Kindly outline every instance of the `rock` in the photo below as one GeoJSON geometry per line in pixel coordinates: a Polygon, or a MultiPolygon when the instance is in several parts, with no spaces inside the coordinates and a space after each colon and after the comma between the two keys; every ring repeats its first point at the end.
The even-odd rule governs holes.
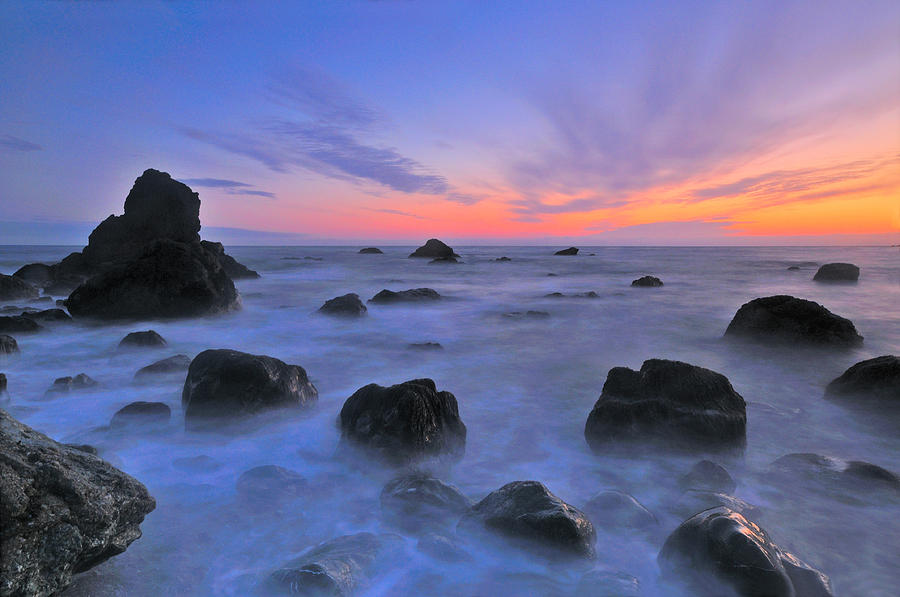
{"type": "Polygon", "coordinates": [[[455,523],[458,518],[471,507],[470,501],[454,486],[444,483],[426,473],[412,472],[389,481],[382,490],[380,500],[382,511],[390,522],[401,528],[413,531],[423,528],[447,526],[451,521],[455,523]]]}
{"type": "Polygon", "coordinates": [[[13,332],[36,332],[44,328],[33,320],[22,316],[0,316],[0,333],[13,332]]]}
{"type": "Polygon", "coordinates": [[[739,337],[761,342],[797,343],[846,347],[860,346],[863,341],[852,322],[834,314],[824,307],[814,302],[785,295],[778,295],[755,299],[741,306],[726,330],[725,336],[739,337]]]}
{"type": "Polygon", "coordinates": [[[813,280],[821,282],[857,282],[859,277],[860,270],[858,266],[848,263],[829,263],[821,266],[814,276],[813,280]]]}
{"type": "Polygon", "coordinates": [[[195,428],[224,419],[249,416],[269,409],[280,408],[298,409],[311,406],[318,399],[318,392],[301,366],[287,364],[269,356],[254,355],[231,350],[205,350],[195,357],[190,365],[182,394],[182,405],[184,410],[186,428],[195,428]]]}
{"type": "Polygon", "coordinates": [[[366,247],[368,248],[363,248],[358,251],[359,254],[383,254],[383,251],[378,248],[374,247],[366,247]]]}
{"type": "Polygon", "coordinates": [[[8,403],[10,400],[7,390],[7,378],[5,373],[0,373],[0,403],[8,403]]]}
{"type": "Polygon", "coordinates": [[[555,252],[554,255],[565,256],[573,256],[578,254],[579,249],[575,247],[571,247],[569,248],[560,250],[555,252]]]}
{"type": "Polygon", "coordinates": [[[450,258],[459,257],[453,250],[453,249],[438,239],[431,238],[424,245],[416,249],[409,257],[416,257],[437,259],[442,258],[450,258]]]}
{"type": "Polygon", "coordinates": [[[11,275],[39,288],[43,288],[47,284],[53,279],[53,269],[51,265],[40,263],[32,263],[24,266],[11,275]]]}
{"type": "Polygon", "coordinates": [[[222,268],[229,277],[233,279],[253,279],[260,278],[259,273],[246,267],[238,262],[232,257],[226,254],[224,247],[221,243],[204,240],[200,242],[202,247],[211,253],[216,256],[222,268]]]}
{"type": "Polygon", "coordinates": [[[863,461],[853,461],[812,453],[792,453],[779,458],[772,463],[770,473],[774,481],[790,491],[804,490],[818,494],[829,495],[854,502],[877,502],[884,498],[894,500],[900,498],[900,476],[879,466],[863,461]]]}
{"type": "Polygon", "coordinates": [[[712,508],[725,507],[750,519],[756,519],[761,513],[758,507],[726,493],[706,490],[691,490],[684,492],[670,510],[682,518],[690,517],[698,513],[712,508]]]}
{"type": "Polygon", "coordinates": [[[549,313],[545,311],[529,310],[525,312],[518,312],[520,311],[505,313],[504,312],[503,317],[515,319],[519,318],[538,319],[545,319],[550,317],[549,313]]]}
{"type": "Polygon", "coordinates": [[[151,377],[181,373],[188,370],[191,360],[187,355],[179,354],[155,362],[138,370],[135,374],[134,380],[143,380],[151,377]]]}
{"type": "Polygon", "coordinates": [[[746,431],[746,405],[744,399],[735,391],[726,377],[714,371],[677,361],[653,359],[644,362],[639,372],[619,366],[610,370],[600,396],[588,417],[585,428],[585,438],[593,450],[601,452],[623,441],[657,439],[671,447],[715,449],[744,447],[746,431]]]}
{"type": "Polygon", "coordinates": [[[788,271],[799,271],[801,268],[799,266],[793,265],[787,268],[788,271]]]}
{"type": "Polygon", "coordinates": [[[440,300],[441,296],[434,290],[429,288],[416,288],[396,292],[384,289],[371,298],[368,302],[379,304],[390,304],[402,302],[419,302],[440,300]]]}
{"type": "Polygon", "coordinates": [[[523,540],[535,545],[586,558],[594,558],[595,531],[593,526],[585,514],[552,494],[542,483],[535,481],[518,481],[510,483],[491,493],[472,507],[459,524],[464,527],[480,526],[510,538],[523,540]]]}
{"type": "Polygon", "coordinates": [[[328,300],[319,308],[318,312],[329,315],[345,317],[359,317],[364,316],[367,312],[367,308],[362,302],[357,294],[353,293],[343,295],[328,300]]]}
{"type": "Polygon", "coordinates": [[[168,423],[171,417],[171,410],[169,406],[161,402],[155,402],[137,401],[129,404],[118,410],[113,416],[110,423],[110,428],[117,429],[141,425],[163,425],[168,423]]]}
{"type": "Polygon", "coordinates": [[[267,508],[280,503],[301,497],[307,492],[308,483],[304,477],[295,471],[277,465],[264,465],[252,468],[241,474],[237,481],[236,486],[238,500],[247,505],[251,505],[255,508],[262,507],[267,508]]]}
{"type": "Polygon", "coordinates": [[[500,257],[492,260],[492,261],[499,262],[508,262],[512,261],[512,259],[508,257],[504,256],[500,257]]]}
{"type": "Polygon", "coordinates": [[[543,296],[546,298],[563,298],[565,295],[563,293],[556,291],[558,292],[552,292],[545,295],[543,296]]]}
{"type": "Polygon", "coordinates": [[[575,594],[579,597],[641,597],[640,583],[637,578],[624,572],[608,570],[600,568],[589,571],[583,575],[577,586],[575,594]]]}
{"type": "Polygon", "coordinates": [[[658,520],[647,508],[631,495],[620,491],[604,491],[591,498],[584,506],[583,510],[598,529],[622,529],[647,530],[657,528],[658,520]]]}
{"type": "Polygon", "coordinates": [[[429,265],[434,264],[451,264],[449,263],[456,264],[461,263],[456,256],[448,256],[446,257],[442,257],[433,259],[429,261],[429,265]]]}
{"type": "Polygon", "coordinates": [[[389,463],[404,464],[432,458],[453,461],[461,459],[465,452],[466,428],[459,416],[457,400],[449,391],[437,391],[433,381],[429,379],[416,379],[388,387],[370,384],[356,391],[342,406],[339,421],[343,440],[362,447],[389,463]]]}
{"type": "Polygon", "coordinates": [[[348,597],[363,592],[370,582],[370,576],[376,573],[381,563],[389,561],[392,554],[400,549],[402,539],[395,535],[377,535],[370,533],[359,533],[336,538],[318,545],[271,574],[263,587],[273,594],[307,595],[348,597]]]}
{"type": "Polygon", "coordinates": [[[167,346],[166,340],[153,330],[132,332],[128,334],[122,339],[118,345],[118,350],[129,348],[159,348],[167,346]]]}
{"type": "Polygon", "coordinates": [[[47,595],[59,593],[71,582],[73,574],[85,571],[122,552],[141,535],[139,524],[155,507],[155,502],[141,483],[95,456],[60,444],[17,421],[0,409],[0,505],[0,595],[47,595]]]}
{"type": "Polygon", "coordinates": [[[412,343],[408,345],[409,348],[419,350],[443,350],[443,346],[439,343],[433,342],[425,342],[423,343],[412,343]]]}
{"type": "Polygon", "coordinates": [[[11,336],[4,334],[0,334],[0,355],[5,354],[13,354],[19,352],[19,348],[16,340],[11,336]]]}
{"type": "Polygon", "coordinates": [[[663,286],[663,282],[659,278],[652,276],[647,275],[633,281],[632,280],[631,286],[636,287],[659,287],[663,286]]]}
{"type": "Polygon", "coordinates": [[[687,585],[693,596],[721,596],[729,589],[741,597],[828,597],[833,595],[828,578],[778,547],[759,526],[749,521],[740,514],[723,507],[719,507],[702,512],[685,521],[669,536],[657,558],[664,578],[687,585]]]}
{"type": "Polygon", "coordinates": [[[35,298],[40,294],[38,288],[18,277],[0,274],[0,300],[6,301],[13,300],[35,298]]]}
{"type": "Polygon", "coordinates": [[[450,563],[456,563],[472,561],[473,557],[459,545],[459,542],[453,538],[432,532],[427,532],[418,540],[417,547],[418,550],[438,560],[450,563]]]}
{"type": "Polygon", "coordinates": [[[886,355],[859,362],[852,366],[840,376],[829,383],[825,391],[825,397],[830,399],[843,400],[850,404],[884,408],[893,410],[900,409],[900,358],[893,355],[886,355]]]}
{"type": "Polygon", "coordinates": [[[701,460],[694,465],[689,472],[682,476],[678,482],[679,487],[685,491],[691,489],[718,492],[729,494],[735,491],[736,483],[728,471],[722,466],[709,460],[701,460]]]}
{"type": "Polygon", "coordinates": [[[26,311],[21,314],[24,317],[41,322],[68,322],[73,319],[63,310],[58,308],[53,308],[40,311],[26,311]]]}
{"type": "Polygon", "coordinates": [[[98,386],[98,382],[84,373],[81,373],[73,377],[71,376],[62,377],[56,379],[51,387],[47,391],[48,394],[53,393],[68,393],[72,391],[76,391],[89,389],[98,386]]]}

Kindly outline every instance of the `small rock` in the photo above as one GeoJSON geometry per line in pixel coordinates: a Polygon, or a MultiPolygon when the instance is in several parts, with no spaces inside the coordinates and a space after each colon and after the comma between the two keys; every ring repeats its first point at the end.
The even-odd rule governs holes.
{"type": "Polygon", "coordinates": [[[770,472],[775,482],[790,491],[803,490],[856,502],[877,502],[883,499],[895,500],[900,498],[900,476],[882,467],[863,461],[849,461],[838,458],[811,453],[793,453],[781,457],[773,462],[770,472]]]}
{"type": "Polygon", "coordinates": [[[893,355],[885,355],[856,363],[837,378],[830,382],[826,388],[825,397],[830,399],[843,400],[850,404],[859,405],[875,408],[884,408],[892,410],[900,409],[900,358],[893,355]]]}
{"type": "Polygon", "coordinates": [[[404,529],[414,531],[422,528],[447,526],[450,520],[454,521],[471,507],[471,502],[455,487],[445,483],[425,473],[413,472],[389,481],[384,487],[380,496],[382,511],[392,523],[404,529]]]}
{"type": "Polygon", "coordinates": [[[461,263],[458,259],[458,256],[448,256],[444,257],[441,257],[433,259],[428,264],[450,264],[450,263],[454,264],[461,263]]]}
{"type": "Polygon", "coordinates": [[[21,316],[0,316],[0,333],[5,333],[10,332],[27,333],[40,331],[44,328],[34,320],[21,316]]]}
{"type": "Polygon", "coordinates": [[[578,254],[579,249],[575,247],[571,247],[569,248],[560,250],[555,252],[554,255],[565,256],[573,256],[578,254]]]}
{"type": "Polygon", "coordinates": [[[41,322],[68,322],[73,319],[64,311],[58,308],[54,308],[40,311],[24,311],[21,315],[24,317],[41,322]]]}
{"type": "Polygon", "coordinates": [[[383,254],[383,251],[378,248],[374,247],[368,247],[359,250],[360,255],[361,254],[383,254]]]}
{"type": "Polygon", "coordinates": [[[855,265],[847,263],[829,263],[821,266],[814,276],[813,280],[821,282],[857,282],[859,277],[860,271],[859,267],[855,265]]]}
{"type": "Polygon", "coordinates": [[[705,490],[690,490],[684,492],[670,510],[682,518],[690,517],[701,512],[712,508],[725,507],[750,519],[755,519],[762,513],[758,507],[731,495],[720,492],[705,490]]]}
{"type": "Polygon", "coordinates": [[[443,346],[439,343],[433,342],[425,342],[423,343],[412,343],[408,345],[409,348],[419,350],[443,350],[443,346]]]}
{"type": "Polygon", "coordinates": [[[430,288],[416,288],[400,291],[392,291],[384,289],[371,298],[368,302],[379,304],[390,304],[404,302],[424,302],[440,300],[441,296],[434,290],[430,288]]]}
{"type": "Polygon", "coordinates": [[[98,386],[98,382],[84,373],[81,373],[73,377],[69,376],[57,378],[47,392],[48,394],[55,393],[67,393],[74,391],[89,389],[98,386]]]}
{"type": "Polygon", "coordinates": [[[0,274],[0,300],[6,301],[35,298],[40,294],[38,288],[22,279],[18,277],[0,274]]]}
{"type": "Polygon", "coordinates": [[[417,544],[417,548],[422,552],[438,560],[450,563],[455,563],[472,561],[473,557],[461,547],[458,541],[450,537],[432,532],[428,532],[421,537],[417,544]]]}
{"type": "Polygon", "coordinates": [[[156,332],[152,330],[133,332],[126,335],[119,343],[118,348],[120,350],[128,348],[157,348],[167,346],[167,342],[156,332]]]}
{"type": "Polygon", "coordinates": [[[502,256],[500,257],[495,259],[492,261],[499,262],[507,262],[512,261],[512,259],[508,257],[504,256],[502,256]]]}
{"type": "Polygon", "coordinates": [[[119,429],[140,425],[164,425],[170,420],[171,414],[171,410],[169,406],[160,402],[135,401],[118,410],[113,416],[110,423],[110,428],[119,429]]]}
{"type": "Polygon", "coordinates": [[[652,276],[647,275],[633,281],[632,280],[631,286],[636,287],[663,287],[663,282],[659,278],[652,276]]]}
{"type": "Polygon", "coordinates": [[[328,315],[344,317],[360,317],[365,315],[367,311],[366,307],[362,302],[357,294],[353,293],[349,293],[326,301],[319,309],[318,312],[328,315]]]}

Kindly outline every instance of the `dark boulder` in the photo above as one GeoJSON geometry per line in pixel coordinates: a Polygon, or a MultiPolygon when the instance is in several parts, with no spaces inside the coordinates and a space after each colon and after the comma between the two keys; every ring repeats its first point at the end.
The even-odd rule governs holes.
{"type": "Polygon", "coordinates": [[[187,428],[196,428],[223,419],[247,416],[275,408],[288,408],[297,409],[310,406],[317,400],[319,394],[302,367],[288,364],[268,356],[254,355],[231,350],[205,350],[195,357],[190,365],[182,393],[182,403],[187,428]]]}
{"type": "Polygon", "coordinates": [[[383,251],[378,248],[374,247],[370,247],[366,248],[363,248],[358,251],[359,254],[383,254],[383,251]]]}
{"type": "Polygon", "coordinates": [[[379,304],[388,304],[404,302],[414,302],[435,301],[442,298],[435,290],[428,288],[416,288],[399,291],[392,291],[384,289],[371,298],[368,302],[379,304]]]}
{"type": "Polygon", "coordinates": [[[729,472],[721,465],[709,460],[701,460],[694,465],[689,472],[679,478],[678,485],[683,490],[702,490],[718,492],[729,494],[735,491],[736,484],[729,472]]]}
{"type": "Polygon", "coordinates": [[[22,316],[39,322],[68,322],[73,319],[63,310],[58,308],[53,308],[40,311],[25,311],[21,314],[22,316]]]}
{"type": "Polygon", "coordinates": [[[155,426],[167,424],[171,417],[171,410],[169,406],[161,402],[136,401],[129,404],[118,410],[113,416],[110,423],[110,427],[114,429],[118,429],[135,426],[155,426]]]}
{"type": "Polygon", "coordinates": [[[430,258],[434,259],[460,257],[453,251],[453,249],[438,239],[431,238],[424,245],[416,249],[409,257],[422,258],[430,258]]]}
{"type": "Polygon", "coordinates": [[[829,263],[821,266],[814,276],[813,280],[821,282],[857,282],[859,277],[860,270],[858,266],[848,263],[829,263]]]}
{"type": "Polygon", "coordinates": [[[560,250],[555,252],[554,255],[563,256],[573,256],[578,254],[579,249],[575,247],[568,247],[570,248],[560,250]]]}
{"type": "Polygon", "coordinates": [[[166,340],[154,330],[147,330],[145,331],[138,331],[129,333],[122,339],[118,345],[118,349],[143,348],[161,348],[167,346],[166,340]]]}
{"type": "Polygon", "coordinates": [[[0,334],[0,355],[18,353],[19,349],[17,342],[14,337],[4,334],[0,334]]]}
{"type": "Polygon", "coordinates": [[[801,269],[800,267],[796,265],[792,265],[787,268],[788,271],[798,271],[801,269]]]}
{"type": "Polygon", "coordinates": [[[0,316],[0,333],[14,332],[36,332],[44,328],[33,320],[22,316],[0,316]]]}
{"type": "Polygon", "coordinates": [[[138,370],[135,374],[134,380],[142,380],[153,377],[182,373],[188,370],[191,360],[187,355],[179,354],[155,362],[138,370]]]}
{"type": "Polygon", "coordinates": [[[155,507],[155,502],[141,483],[94,455],[65,446],[22,424],[0,409],[0,567],[0,595],[47,595],[59,593],[71,582],[73,575],[85,571],[122,552],[141,535],[139,524],[155,507]]]}
{"type": "Polygon", "coordinates": [[[84,373],[81,373],[73,377],[71,376],[62,377],[56,379],[51,387],[47,391],[48,394],[57,393],[68,393],[74,391],[86,390],[98,386],[99,383],[84,373]]]}
{"type": "Polygon", "coordinates": [[[420,472],[413,472],[389,481],[382,490],[380,500],[382,511],[390,522],[401,528],[413,531],[423,528],[442,527],[454,522],[471,507],[470,501],[457,488],[427,474],[420,472]]]}
{"type": "Polygon", "coordinates": [[[221,243],[203,240],[201,246],[215,256],[226,274],[233,279],[255,279],[260,277],[259,273],[250,269],[238,262],[232,257],[225,253],[224,247],[221,243]]]}
{"type": "Polygon", "coordinates": [[[276,465],[261,465],[248,470],[241,474],[236,483],[237,499],[246,505],[267,508],[294,499],[301,497],[307,492],[308,484],[305,478],[295,471],[276,465]]]}
{"type": "Polygon", "coordinates": [[[657,517],[635,498],[631,495],[620,491],[603,491],[590,499],[584,506],[583,511],[597,528],[609,530],[622,529],[646,530],[655,529],[658,525],[657,517]]]}
{"type": "Polygon", "coordinates": [[[631,286],[636,287],[663,287],[663,282],[659,278],[652,276],[647,275],[633,281],[632,280],[631,286]]]}
{"type": "Polygon", "coordinates": [[[0,300],[6,301],[24,299],[36,298],[40,294],[38,288],[18,277],[0,274],[0,300]]]}
{"type": "Polygon", "coordinates": [[[825,398],[844,400],[848,403],[896,410],[900,408],[900,358],[893,355],[886,355],[859,362],[852,366],[840,376],[829,383],[825,391],[825,398]]]}
{"type": "Polygon", "coordinates": [[[751,300],[740,307],[725,332],[725,336],[745,338],[760,342],[799,343],[814,345],[827,345],[843,347],[860,346],[863,340],[850,320],[834,314],[824,307],[814,302],[785,295],[778,295],[751,300]]]}
{"type": "Polygon", "coordinates": [[[328,315],[343,317],[360,317],[366,315],[367,311],[367,307],[362,302],[357,294],[353,293],[349,293],[344,295],[327,300],[319,309],[318,312],[328,315]]]}
{"type": "Polygon", "coordinates": [[[744,446],[746,429],[746,405],[744,399],[735,391],[726,377],[714,371],[677,361],[653,359],[644,362],[639,372],[621,366],[610,369],[600,397],[588,417],[585,428],[585,438],[594,451],[604,451],[623,441],[657,439],[672,447],[689,448],[735,448],[744,446]]]}
{"type": "Polygon", "coordinates": [[[833,595],[829,580],[826,576],[782,550],[770,539],[764,530],[738,513],[722,507],[701,512],[682,523],[668,538],[658,556],[658,561],[664,578],[686,585],[697,597],[720,596],[732,591],[740,597],[829,597],[833,595]]]}
{"type": "Polygon", "coordinates": [[[575,594],[579,597],[641,597],[640,583],[637,578],[624,572],[599,568],[589,571],[583,575],[577,586],[575,594]]]}
{"type": "Polygon", "coordinates": [[[379,457],[393,464],[404,464],[432,458],[453,461],[461,459],[465,452],[466,428],[459,416],[457,400],[449,391],[437,391],[432,379],[416,379],[388,387],[372,384],[362,387],[345,401],[340,413],[339,421],[343,440],[362,447],[379,457]]]}
{"type": "Polygon", "coordinates": [[[542,483],[535,481],[518,481],[510,483],[491,493],[472,507],[459,523],[462,528],[482,527],[512,539],[522,540],[541,547],[582,557],[594,558],[595,529],[585,514],[552,494],[542,483]]]}

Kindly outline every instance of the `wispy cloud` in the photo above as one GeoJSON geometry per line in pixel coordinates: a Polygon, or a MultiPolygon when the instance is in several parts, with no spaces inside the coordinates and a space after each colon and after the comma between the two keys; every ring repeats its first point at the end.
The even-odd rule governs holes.
{"type": "Polygon", "coordinates": [[[42,146],[37,144],[8,134],[0,135],[0,147],[15,151],[26,152],[39,151],[44,150],[42,146]]]}
{"type": "Polygon", "coordinates": [[[191,178],[189,179],[181,179],[181,182],[191,187],[211,188],[220,189],[229,194],[256,196],[271,199],[277,198],[275,194],[270,192],[253,189],[254,185],[248,183],[226,179],[208,178],[191,178]]]}
{"type": "Polygon", "coordinates": [[[535,197],[516,199],[507,202],[514,207],[510,210],[515,213],[528,215],[547,214],[581,213],[622,206],[627,204],[627,200],[619,200],[602,197],[577,198],[558,203],[549,203],[535,197]]]}
{"type": "Polygon", "coordinates": [[[407,212],[400,210],[388,208],[362,208],[370,211],[384,213],[403,216],[418,219],[428,219],[423,216],[407,212]]]}

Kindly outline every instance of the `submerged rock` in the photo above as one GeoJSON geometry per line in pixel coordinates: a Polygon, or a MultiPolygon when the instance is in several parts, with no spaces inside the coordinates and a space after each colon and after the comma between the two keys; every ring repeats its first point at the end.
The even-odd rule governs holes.
{"type": "Polygon", "coordinates": [[[459,416],[457,400],[449,391],[437,391],[432,379],[416,379],[388,387],[372,384],[360,388],[344,403],[339,417],[342,439],[364,448],[376,456],[394,464],[403,464],[431,458],[454,461],[461,459],[465,452],[466,428],[459,416]]]}
{"type": "Polygon", "coordinates": [[[471,561],[474,559],[460,544],[454,537],[431,532],[427,532],[417,541],[417,549],[435,559],[450,563],[455,563],[471,561]]]}
{"type": "Polygon", "coordinates": [[[53,279],[53,269],[51,265],[40,263],[34,263],[23,266],[11,275],[39,288],[42,288],[53,279]]]}
{"type": "Polygon", "coordinates": [[[171,410],[169,406],[161,402],[155,402],[137,401],[129,404],[118,410],[113,416],[110,423],[110,427],[114,429],[119,429],[132,426],[151,425],[163,425],[169,422],[171,415],[171,410]]]}
{"type": "Polygon", "coordinates": [[[586,558],[594,558],[595,529],[584,513],[555,496],[542,483],[535,481],[516,481],[505,485],[487,496],[472,507],[459,524],[463,527],[480,526],[510,538],[524,540],[534,545],[586,558]]]}
{"type": "Polygon", "coordinates": [[[736,483],[728,471],[721,465],[709,460],[701,460],[694,465],[691,470],[679,479],[678,484],[682,490],[702,490],[726,493],[732,493],[736,487],[736,483]]]}
{"type": "Polygon", "coordinates": [[[638,287],[659,287],[663,286],[663,282],[659,278],[652,276],[647,275],[633,281],[632,280],[631,286],[638,287]]]}
{"type": "Polygon", "coordinates": [[[445,264],[450,263],[454,264],[461,263],[458,259],[458,256],[448,256],[444,257],[441,257],[433,259],[428,264],[445,264]]]}
{"type": "Polygon", "coordinates": [[[777,484],[790,491],[803,490],[857,502],[877,502],[884,498],[892,500],[900,499],[900,476],[886,469],[868,462],[842,459],[813,453],[794,453],[780,457],[772,463],[770,472],[772,480],[777,484]]]}
{"type": "Polygon", "coordinates": [[[371,298],[368,302],[379,304],[390,304],[402,302],[423,302],[440,300],[441,296],[434,290],[430,288],[416,288],[399,291],[392,291],[384,289],[371,298]]]}
{"type": "Polygon", "coordinates": [[[319,309],[318,312],[328,315],[347,317],[359,317],[364,316],[367,312],[367,308],[362,302],[357,294],[353,293],[349,293],[344,295],[327,300],[319,309]]]}
{"type": "Polygon", "coordinates": [[[318,399],[318,392],[301,366],[287,364],[270,356],[254,355],[231,350],[219,349],[204,351],[195,357],[190,365],[182,394],[182,405],[184,410],[186,428],[196,428],[225,419],[249,416],[273,408],[288,408],[297,409],[311,406],[318,399]]]}
{"type": "Polygon", "coordinates": [[[592,449],[601,452],[623,441],[654,439],[662,440],[668,446],[686,448],[729,448],[744,447],[746,431],[746,405],[744,399],[735,391],[726,377],[714,371],[677,361],[653,359],[644,362],[639,372],[621,366],[610,369],[600,397],[588,417],[585,428],[585,437],[592,449]]]}
{"type": "Polygon", "coordinates": [[[550,313],[545,311],[529,310],[525,312],[516,311],[514,312],[503,313],[503,317],[514,319],[522,318],[533,319],[545,319],[550,317],[550,313]]]}
{"type": "Polygon", "coordinates": [[[859,277],[860,271],[859,267],[853,264],[847,263],[829,263],[821,266],[814,276],[813,280],[821,282],[857,282],[859,277]]]}
{"type": "Polygon", "coordinates": [[[68,393],[72,391],[76,391],[89,389],[98,386],[99,383],[84,373],[81,373],[73,377],[71,376],[61,377],[56,379],[51,387],[47,391],[48,394],[55,393],[68,393]]]}
{"type": "Polygon", "coordinates": [[[639,580],[633,576],[624,572],[609,570],[600,568],[589,571],[582,576],[577,586],[575,594],[579,597],[641,597],[641,592],[639,580]]]}
{"type": "Polygon", "coordinates": [[[492,261],[497,262],[508,262],[512,261],[512,259],[508,257],[504,256],[500,257],[492,260],[492,261]]]}
{"type": "Polygon", "coordinates": [[[245,504],[257,507],[269,507],[278,503],[301,497],[306,493],[308,484],[305,478],[297,472],[277,465],[262,465],[250,469],[241,474],[236,483],[236,488],[238,499],[245,504]]]}
{"type": "Polygon", "coordinates": [[[358,251],[359,254],[383,254],[383,251],[378,248],[374,247],[366,247],[368,248],[363,248],[358,251]]]}
{"type": "Polygon", "coordinates": [[[409,348],[419,350],[425,350],[429,351],[434,350],[443,350],[443,346],[439,343],[435,342],[425,342],[421,343],[412,343],[408,345],[409,348]]]}
{"type": "Polygon", "coordinates": [[[155,507],[155,502],[141,483],[92,454],[67,447],[20,423],[0,409],[0,505],[0,595],[48,595],[60,592],[71,582],[73,574],[85,571],[122,552],[141,535],[139,524],[155,507]]]}
{"type": "Polygon", "coordinates": [[[36,332],[44,328],[33,320],[22,316],[0,316],[0,333],[13,332],[36,332]]]}
{"type": "Polygon", "coordinates": [[[153,330],[132,332],[128,334],[122,339],[118,345],[118,349],[135,348],[158,348],[167,346],[167,342],[163,337],[153,330]]]}
{"type": "Polygon", "coordinates": [[[36,298],[40,294],[38,288],[18,277],[0,274],[0,300],[7,301],[12,300],[36,298]]]}
{"type": "Polygon", "coordinates": [[[450,258],[459,257],[453,250],[453,249],[438,239],[432,238],[427,241],[423,246],[417,248],[409,257],[416,257],[437,259],[442,258],[450,258]]]}
{"type": "Polygon", "coordinates": [[[893,355],[885,355],[856,363],[840,376],[829,383],[825,391],[825,398],[841,400],[851,404],[872,407],[880,407],[892,410],[900,409],[900,358],[893,355]]]}
{"type": "Polygon", "coordinates": [[[226,274],[233,279],[253,279],[260,278],[259,273],[244,266],[226,253],[224,247],[221,243],[203,240],[200,245],[206,249],[216,257],[226,274]]]}
{"type": "Polygon", "coordinates": [[[741,306],[726,330],[725,336],[746,338],[757,341],[850,347],[862,345],[863,340],[850,320],[834,314],[818,303],[785,295],[778,295],[755,299],[741,306]]]}
{"type": "Polygon", "coordinates": [[[792,555],[781,550],[768,536],[764,530],[738,513],[723,507],[703,511],[685,521],[669,536],[657,558],[664,578],[687,586],[698,597],[718,597],[732,590],[740,597],[829,597],[833,595],[829,579],[792,555]]]}
{"type": "Polygon", "coordinates": [[[568,247],[570,248],[560,250],[555,252],[554,255],[563,256],[573,256],[578,254],[579,249],[575,247],[568,247]]]}
{"type": "Polygon", "coordinates": [[[414,531],[422,528],[447,526],[470,508],[471,502],[457,488],[427,474],[420,472],[413,472],[389,481],[384,487],[380,496],[381,508],[388,520],[402,528],[414,531]]]}
{"type": "Polygon", "coordinates": [[[19,348],[17,342],[14,337],[4,334],[0,334],[0,354],[13,354],[19,352],[19,348]]]}
{"type": "Polygon", "coordinates": [[[64,310],[57,308],[38,311],[24,311],[21,315],[24,317],[41,322],[70,322],[72,319],[64,310]]]}
{"type": "Polygon", "coordinates": [[[659,524],[656,516],[652,513],[632,495],[619,491],[604,491],[594,496],[585,504],[583,509],[595,526],[604,529],[622,529],[647,530],[656,528],[659,524]]]}
{"type": "Polygon", "coordinates": [[[0,403],[7,403],[10,399],[7,390],[7,378],[5,373],[0,373],[0,403]]]}
{"type": "Polygon", "coordinates": [[[179,354],[155,362],[138,370],[135,374],[134,380],[142,380],[152,377],[180,373],[188,370],[191,360],[187,355],[179,354]]]}

